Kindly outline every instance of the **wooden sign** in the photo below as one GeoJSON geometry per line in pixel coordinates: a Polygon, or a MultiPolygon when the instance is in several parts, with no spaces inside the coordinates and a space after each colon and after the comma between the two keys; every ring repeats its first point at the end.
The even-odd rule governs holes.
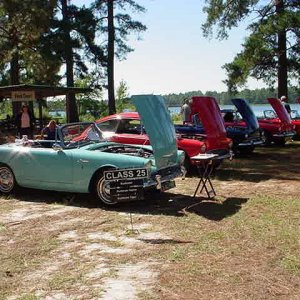
{"type": "Polygon", "coordinates": [[[35,92],[33,91],[13,91],[12,94],[12,101],[19,102],[35,101],[36,100],[35,96],[35,92]]]}

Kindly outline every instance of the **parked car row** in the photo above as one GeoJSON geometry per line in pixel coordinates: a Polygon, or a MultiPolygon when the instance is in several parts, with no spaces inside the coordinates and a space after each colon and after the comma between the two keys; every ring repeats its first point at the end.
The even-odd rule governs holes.
{"type": "MultiPolygon", "coordinates": [[[[236,153],[251,153],[257,145],[269,145],[273,143],[280,145],[284,145],[287,141],[300,134],[300,121],[296,119],[292,120],[290,116],[279,99],[269,98],[268,101],[275,111],[265,111],[263,118],[257,119],[251,107],[247,101],[243,99],[232,99],[232,102],[237,109],[231,109],[221,110],[222,115],[227,134],[227,137],[232,139],[232,150],[236,153]]],[[[192,106],[191,122],[187,125],[175,125],[176,132],[182,134],[186,137],[192,138],[197,135],[206,133],[204,122],[205,115],[203,110],[198,104],[205,101],[206,97],[192,97],[191,108],[192,106]]],[[[294,115],[297,116],[297,115],[294,111],[294,115]]]]}
{"type": "Polygon", "coordinates": [[[137,111],[112,115],[100,119],[95,122],[84,122],[68,124],[57,127],[55,140],[50,141],[22,139],[13,143],[0,146],[0,193],[10,193],[19,186],[49,190],[82,193],[92,193],[105,204],[111,205],[127,201],[143,199],[145,190],[154,189],[165,191],[175,186],[174,178],[185,175],[185,171],[194,161],[192,157],[201,154],[217,154],[219,162],[232,156],[232,150],[236,153],[252,152],[257,145],[274,143],[283,144],[295,135],[295,130],[300,123],[297,119],[292,121],[285,108],[278,99],[268,99],[274,110],[273,115],[266,110],[264,118],[258,120],[248,102],[243,99],[233,99],[236,110],[221,110],[215,98],[206,96],[192,97],[190,123],[185,125],[174,125],[162,97],[153,95],[132,96],[137,111]]]}
{"type": "MultiPolygon", "coordinates": [[[[231,155],[232,140],[226,136],[226,132],[216,100],[214,98],[206,97],[199,102],[200,111],[203,112],[203,125],[206,131],[192,137],[188,135],[185,138],[185,134],[177,134],[177,145],[178,149],[184,151],[186,159],[185,160],[185,167],[188,168],[193,163],[190,158],[202,153],[211,153],[220,155],[220,159],[229,158],[231,155]]],[[[141,120],[140,115],[136,112],[128,112],[108,116],[97,120],[96,123],[107,140],[113,142],[129,144],[150,145],[150,142],[147,131],[144,125],[144,120],[141,120]]],[[[160,129],[162,125],[160,122],[157,125],[160,129]]],[[[151,119],[155,121],[155,116],[151,119]]]]}

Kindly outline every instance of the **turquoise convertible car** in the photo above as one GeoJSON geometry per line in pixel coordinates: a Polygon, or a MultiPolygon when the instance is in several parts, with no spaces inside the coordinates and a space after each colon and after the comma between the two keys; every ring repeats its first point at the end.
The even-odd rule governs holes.
{"type": "Polygon", "coordinates": [[[176,134],[163,100],[160,96],[149,95],[133,96],[134,102],[141,116],[145,127],[149,135],[152,147],[137,145],[128,145],[109,142],[103,139],[101,132],[95,123],[86,122],[67,124],[57,128],[55,141],[37,140],[20,140],[15,143],[0,145],[0,191],[6,195],[18,186],[48,190],[82,193],[93,193],[105,204],[112,205],[120,202],[143,199],[144,190],[153,188],[163,191],[175,186],[174,178],[181,176],[184,171],[182,166],[184,159],[184,153],[176,149],[176,134]]]}

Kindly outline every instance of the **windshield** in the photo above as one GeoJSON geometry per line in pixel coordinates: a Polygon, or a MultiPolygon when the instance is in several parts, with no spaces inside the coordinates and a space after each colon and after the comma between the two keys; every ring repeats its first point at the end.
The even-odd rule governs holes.
{"type": "Polygon", "coordinates": [[[243,119],[240,113],[236,111],[232,110],[223,110],[222,109],[221,114],[223,118],[224,122],[238,122],[243,120],[243,119]]]}
{"type": "Polygon", "coordinates": [[[112,119],[97,124],[97,125],[102,132],[109,132],[121,134],[127,133],[125,134],[138,134],[145,133],[144,126],[142,126],[141,121],[138,119],[112,119]]]}
{"type": "Polygon", "coordinates": [[[60,139],[65,147],[69,148],[78,147],[84,145],[88,143],[95,143],[104,141],[103,136],[102,138],[102,133],[96,125],[95,123],[87,122],[83,122],[81,123],[77,123],[67,124],[61,127],[60,132],[60,139]]]}
{"type": "Polygon", "coordinates": [[[291,117],[294,121],[295,120],[300,118],[300,116],[297,110],[292,110],[291,113],[291,117]]]}
{"type": "Polygon", "coordinates": [[[272,119],[277,118],[277,117],[276,113],[272,110],[265,110],[264,113],[264,117],[267,119],[272,119]]]}

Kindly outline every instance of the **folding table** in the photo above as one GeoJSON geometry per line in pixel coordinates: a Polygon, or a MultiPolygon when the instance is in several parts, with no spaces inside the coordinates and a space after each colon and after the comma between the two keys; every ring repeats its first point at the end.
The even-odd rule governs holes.
{"type": "Polygon", "coordinates": [[[215,161],[220,159],[218,154],[198,154],[197,156],[191,157],[191,161],[192,160],[194,165],[196,165],[200,179],[198,183],[195,191],[193,197],[195,198],[197,193],[200,188],[200,194],[204,191],[205,191],[208,199],[212,199],[216,196],[216,192],[215,191],[210,177],[213,170],[214,164],[215,161]]]}

